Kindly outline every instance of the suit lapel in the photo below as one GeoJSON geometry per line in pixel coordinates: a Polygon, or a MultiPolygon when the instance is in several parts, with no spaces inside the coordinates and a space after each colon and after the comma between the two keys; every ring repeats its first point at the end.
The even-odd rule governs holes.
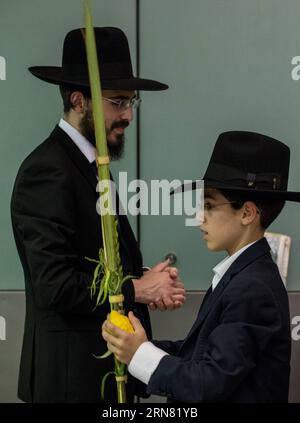
{"type": "MultiPolygon", "coordinates": [[[[123,266],[129,265],[128,269],[124,268],[124,273],[134,273],[133,277],[134,276],[141,276],[140,271],[142,267],[142,260],[140,252],[134,235],[128,220],[127,215],[118,213],[119,231],[119,241],[123,248],[124,254],[123,261],[122,259],[123,266]]],[[[116,192],[116,199],[117,211],[119,211],[120,198],[119,197],[118,192],[116,192]]],[[[122,210],[122,203],[121,208],[122,210]]]]}
{"type": "Polygon", "coordinates": [[[206,301],[206,297],[210,290],[208,290],[200,308],[197,318],[193,326],[183,344],[188,340],[199,327],[203,322],[209,313],[213,310],[216,303],[234,276],[251,263],[256,260],[260,257],[270,252],[270,247],[266,239],[262,238],[243,252],[232,264],[223,276],[214,291],[210,294],[206,301]]]}
{"type": "Polygon", "coordinates": [[[91,165],[88,160],[68,135],[57,125],[51,135],[55,139],[59,142],[59,144],[64,150],[70,159],[75,165],[78,169],[82,175],[88,182],[90,186],[94,193],[95,197],[97,197],[95,176],[91,165]]]}

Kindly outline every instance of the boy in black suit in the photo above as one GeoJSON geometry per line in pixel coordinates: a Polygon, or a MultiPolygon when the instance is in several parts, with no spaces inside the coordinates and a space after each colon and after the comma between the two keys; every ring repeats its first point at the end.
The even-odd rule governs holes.
{"type": "Polygon", "coordinates": [[[287,192],[290,151],[285,144],[266,136],[249,132],[234,131],[221,134],[216,143],[204,180],[205,193],[204,200],[204,218],[200,228],[209,249],[213,251],[226,250],[229,256],[214,268],[215,276],[202,304],[196,321],[184,341],[148,341],[143,328],[133,313],[128,314],[136,333],[127,333],[114,326],[108,321],[104,322],[102,334],[109,347],[119,360],[129,364],[129,372],[147,384],[147,391],[152,394],[166,396],[170,401],[193,402],[288,402],[291,345],[288,297],[277,267],[270,256],[270,248],[264,236],[264,231],[280,213],[286,200],[300,201],[300,193],[287,192]]]}

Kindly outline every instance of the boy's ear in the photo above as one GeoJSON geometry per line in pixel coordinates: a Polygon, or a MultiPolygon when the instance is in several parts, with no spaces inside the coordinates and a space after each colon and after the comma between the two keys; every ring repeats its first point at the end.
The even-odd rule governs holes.
{"type": "Polygon", "coordinates": [[[246,201],[243,206],[242,211],[242,215],[241,220],[242,218],[242,224],[247,225],[252,224],[252,223],[256,218],[259,213],[259,212],[256,205],[251,201],[246,201]]]}

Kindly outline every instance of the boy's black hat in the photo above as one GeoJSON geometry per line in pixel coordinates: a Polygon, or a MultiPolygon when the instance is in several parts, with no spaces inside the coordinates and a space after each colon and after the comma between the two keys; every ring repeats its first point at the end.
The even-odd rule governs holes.
{"type": "MultiPolygon", "coordinates": [[[[203,179],[205,188],[213,188],[233,191],[243,194],[249,194],[268,199],[288,200],[300,202],[300,192],[287,192],[290,156],[290,148],[283,143],[273,138],[258,133],[242,131],[230,131],[220,134],[217,140],[207,169],[203,179]]],[[[183,185],[174,190],[173,193],[199,188],[199,180],[192,183],[183,185]]]]}
{"type": "MultiPolygon", "coordinates": [[[[100,65],[101,83],[103,89],[120,90],[147,90],[151,91],[166,90],[168,86],[157,81],[134,77],[132,67],[129,47],[127,38],[123,31],[117,28],[111,27],[94,27],[98,60],[100,65]]],[[[85,29],[74,29],[67,34],[64,41],[62,63],[62,67],[52,66],[38,66],[30,67],[29,70],[32,74],[40,79],[49,83],[63,85],[72,85],[84,87],[89,87],[89,79],[86,53],[84,37],[85,33],[85,29]]]]}

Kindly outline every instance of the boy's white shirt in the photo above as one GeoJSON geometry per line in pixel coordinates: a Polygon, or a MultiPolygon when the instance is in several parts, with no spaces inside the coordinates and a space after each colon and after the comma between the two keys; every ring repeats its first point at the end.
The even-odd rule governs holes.
{"type": "Polygon", "coordinates": [[[248,244],[237,251],[237,252],[230,256],[225,257],[222,261],[217,264],[213,269],[214,276],[212,282],[212,291],[214,290],[226,272],[233,263],[243,252],[257,241],[248,244]]]}
{"type": "MultiPolygon", "coordinates": [[[[128,370],[130,374],[147,385],[152,375],[158,366],[160,361],[165,355],[170,355],[163,350],[158,348],[153,344],[148,341],[141,344],[133,356],[128,366],[128,370]]],[[[248,244],[239,250],[231,256],[226,257],[213,268],[214,276],[212,282],[212,290],[214,290],[226,272],[233,263],[243,252],[257,241],[248,244]]]]}

